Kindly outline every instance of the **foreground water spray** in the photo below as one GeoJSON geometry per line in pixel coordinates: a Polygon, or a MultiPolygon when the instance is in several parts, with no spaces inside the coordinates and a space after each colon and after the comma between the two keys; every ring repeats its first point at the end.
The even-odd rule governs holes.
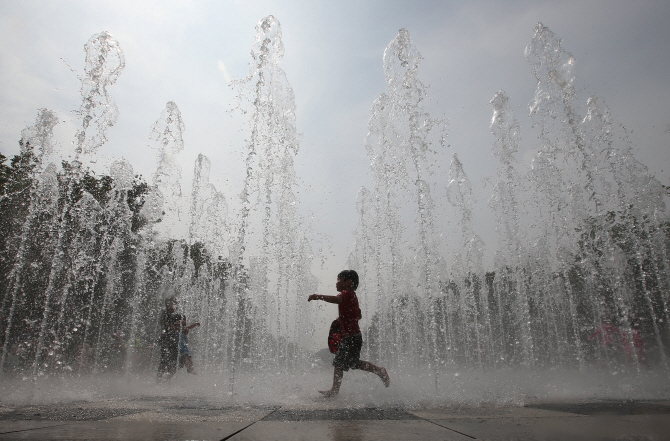
{"type": "MultiPolygon", "coordinates": [[[[361,402],[419,402],[425,397],[438,402],[446,396],[461,400],[519,402],[535,394],[580,394],[569,385],[582,384],[568,372],[596,370],[622,378],[620,388],[599,379],[583,389],[599,396],[618,396],[667,376],[669,264],[667,226],[662,187],[634,157],[624,130],[615,124],[602,98],[591,97],[581,105],[575,87],[574,60],[556,36],[539,23],[526,52],[537,85],[529,110],[540,136],[524,140],[536,154],[527,173],[515,156],[522,142],[509,97],[500,91],[492,99],[493,152],[501,162],[491,202],[500,239],[495,263],[488,269],[481,259],[484,246],[476,231],[474,183],[467,176],[471,166],[452,154],[449,173],[441,179],[434,166],[444,159],[445,121],[431,117],[425,107],[429,92],[419,79],[420,56],[407,31],[402,29],[383,54],[388,90],[373,103],[366,143],[374,186],[361,189],[356,203],[359,219],[349,265],[360,272],[365,357],[392,370],[394,391],[377,390],[354,373],[348,397],[361,402]]],[[[17,370],[34,379],[53,375],[80,380],[93,371],[97,380],[125,370],[126,385],[141,386],[142,376],[156,370],[158,321],[166,296],[177,292],[182,313],[203,325],[189,337],[202,381],[185,380],[198,393],[264,402],[306,397],[329,373],[308,349],[314,328],[305,299],[318,285],[310,270],[313,254],[299,210],[293,162],[298,149],[293,90],[279,65],[284,52],[279,22],[271,15],[258,23],[250,74],[235,83],[250,122],[240,211],[229,216],[225,199],[210,182],[210,161],[202,154],[196,159],[191,193],[184,192],[180,162],[185,127],[176,103],[169,101],[149,135],[160,159],[151,186],[141,181],[124,161],[114,163],[107,178],[92,177],[86,168],[118,114],[106,88],[116,81],[124,63],[118,44],[106,33],[95,35],[87,45],[86,79],[82,86],[81,126],[75,139],[75,159],[61,170],[47,164],[56,116],[45,109],[23,135],[23,152],[36,154],[29,204],[4,255],[15,256],[4,273],[9,277],[2,304],[3,364],[7,372],[17,370]],[[268,371],[281,377],[280,385],[266,380],[268,371]]]]}
{"type": "Polygon", "coordinates": [[[295,102],[293,90],[279,64],[284,53],[280,23],[272,15],[260,20],[256,27],[257,35],[252,48],[253,63],[249,75],[235,83],[240,93],[241,105],[252,104],[250,122],[251,135],[247,145],[246,176],[242,193],[242,208],[236,240],[231,249],[237,271],[227,295],[236,297],[238,305],[247,304],[251,310],[233,313],[233,337],[230,341],[232,356],[230,360],[230,393],[234,392],[234,375],[237,364],[242,360],[280,370],[305,365],[304,356],[298,349],[305,326],[309,326],[309,316],[302,304],[308,295],[316,290],[316,285],[310,273],[311,256],[303,236],[294,188],[296,184],[294,158],[298,151],[298,138],[295,119],[295,102]],[[242,331],[238,318],[242,314],[249,314],[252,322],[252,346],[240,349],[236,335],[242,331]],[[248,264],[248,273],[242,270],[248,264]]]}
{"type": "Polygon", "coordinates": [[[382,364],[427,363],[435,368],[433,373],[436,389],[438,385],[437,367],[440,362],[440,330],[437,326],[435,300],[439,293],[444,271],[438,245],[430,182],[435,145],[444,146],[445,122],[431,117],[423,106],[428,92],[418,77],[421,56],[413,43],[407,30],[401,29],[396,37],[386,48],[383,57],[385,74],[389,90],[378,98],[373,105],[366,145],[370,158],[374,185],[373,190],[361,189],[358,202],[359,222],[355,248],[348,263],[361,274],[361,288],[364,310],[364,321],[370,325],[366,333],[365,356],[382,364]],[[415,222],[410,226],[402,220],[408,216],[415,222]]]}
{"type": "MultiPolygon", "coordinates": [[[[459,159],[454,154],[445,195],[457,216],[457,239],[448,250],[440,240],[426,241],[426,225],[438,225],[426,210],[429,192],[417,166],[417,149],[401,150],[422,136],[404,137],[417,119],[408,110],[406,122],[398,118],[419,95],[408,74],[401,83],[390,74],[391,94],[382,96],[374,103],[367,142],[376,189],[362,189],[357,203],[360,218],[356,233],[356,247],[350,261],[365,277],[363,286],[372,291],[375,300],[384,297],[366,332],[369,353],[385,362],[406,366],[403,355],[411,354],[412,362],[434,353],[441,366],[476,366],[481,369],[517,364],[531,368],[605,366],[612,371],[648,369],[657,363],[666,371],[668,334],[667,321],[667,238],[660,239],[668,220],[659,215],[665,211],[660,184],[632,156],[624,136],[617,138],[607,111],[597,97],[588,98],[585,116],[580,116],[575,92],[574,57],[562,48],[562,42],[540,23],[525,53],[538,83],[529,110],[539,132],[537,151],[528,175],[518,174],[514,155],[521,141],[519,128],[504,91],[494,95],[491,130],[494,136],[494,153],[500,160],[498,179],[490,205],[496,211],[500,245],[494,268],[485,271],[482,264],[483,243],[474,230],[472,186],[459,159]],[[418,190],[417,235],[413,235],[414,226],[402,217],[403,196],[412,181],[408,169],[417,174],[416,184],[418,190]],[[408,259],[418,250],[435,257],[431,271],[413,270],[411,262],[427,263],[425,259],[408,259]],[[426,274],[442,276],[433,296],[425,296],[426,274]],[[412,330],[398,337],[397,329],[412,330]],[[415,168],[404,166],[413,160],[415,168]]],[[[415,51],[403,30],[386,51],[385,69],[397,65],[410,69],[418,58],[406,58],[415,51]]],[[[431,124],[419,124],[420,129],[430,132],[431,124]]]]}
{"type": "Polygon", "coordinates": [[[10,346],[16,312],[23,286],[24,273],[27,262],[26,254],[36,227],[36,223],[44,212],[55,215],[54,211],[57,206],[58,188],[55,165],[51,164],[44,170],[42,170],[42,161],[51,153],[53,129],[57,122],[55,113],[43,108],[39,113],[35,125],[25,130],[22,136],[24,143],[22,147],[30,154],[35,150],[37,167],[34,171],[36,177],[31,182],[28,213],[22,226],[15,259],[8,277],[2,305],[4,332],[4,339],[2,355],[0,362],[0,377],[3,373],[5,363],[10,346]]]}
{"type": "MultiPolygon", "coordinates": [[[[93,36],[85,46],[86,56],[85,74],[82,80],[81,92],[83,100],[78,114],[81,118],[81,125],[76,136],[77,140],[74,159],[66,175],[67,188],[65,200],[59,208],[58,221],[54,226],[55,244],[50,262],[50,268],[45,289],[42,295],[42,313],[39,319],[39,326],[34,344],[34,362],[31,370],[35,379],[40,371],[44,352],[51,357],[58,348],[44,340],[53,341],[51,335],[47,336],[54,306],[58,309],[61,305],[54,302],[53,297],[63,274],[68,272],[67,263],[65,259],[67,243],[70,239],[70,223],[73,204],[71,198],[80,174],[80,156],[94,153],[106,140],[106,130],[115,123],[117,112],[116,107],[106,90],[107,86],[114,84],[125,65],[124,57],[117,42],[108,33],[104,32],[93,36]]],[[[5,347],[12,336],[12,319],[9,318],[5,336],[5,347]]],[[[54,125],[43,120],[43,128],[36,131],[47,133],[54,125]]],[[[18,297],[13,293],[10,317],[13,315],[18,297]]],[[[22,255],[14,264],[19,270],[24,264],[22,255]]],[[[21,289],[20,284],[14,283],[14,289],[21,289]]],[[[6,348],[3,352],[3,359],[6,359],[6,348]]],[[[25,223],[32,222],[30,216],[25,223]]]]}

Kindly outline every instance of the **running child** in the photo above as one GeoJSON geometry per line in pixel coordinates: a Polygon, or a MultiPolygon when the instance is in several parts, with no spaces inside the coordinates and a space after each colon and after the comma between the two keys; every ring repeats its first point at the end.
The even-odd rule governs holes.
{"type": "Polygon", "coordinates": [[[383,382],[385,386],[389,387],[390,379],[385,368],[376,366],[369,362],[360,360],[360,353],[362,346],[362,337],[358,322],[362,317],[356,293],[359,282],[358,274],[353,270],[346,270],[337,275],[336,289],[340,294],[333,296],[313,294],[308,297],[308,302],[314,300],[320,300],[338,305],[338,316],[342,337],[338,351],[333,361],[334,371],[332,388],[328,390],[319,392],[328,397],[332,397],[338,394],[343,376],[343,372],[352,369],[359,369],[376,374],[383,382]]]}

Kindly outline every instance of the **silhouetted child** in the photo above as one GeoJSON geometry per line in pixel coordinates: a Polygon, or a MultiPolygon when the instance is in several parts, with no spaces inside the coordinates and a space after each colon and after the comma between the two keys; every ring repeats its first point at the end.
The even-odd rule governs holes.
{"type": "Polygon", "coordinates": [[[176,313],[177,300],[173,297],[170,297],[165,300],[166,309],[162,314],[160,321],[161,327],[161,335],[159,340],[160,350],[160,359],[158,371],[158,380],[166,380],[170,378],[175,374],[178,362],[187,367],[187,371],[194,374],[193,365],[189,350],[187,345],[188,341],[186,335],[191,328],[200,325],[196,323],[186,327],[186,319],[184,315],[176,313]]]}
{"type": "Polygon", "coordinates": [[[201,325],[198,323],[194,323],[190,325],[186,326],[186,319],[184,315],[182,315],[181,332],[179,339],[179,361],[180,367],[186,366],[187,372],[195,375],[196,373],[193,367],[193,363],[190,351],[188,347],[188,333],[191,329],[201,325]]]}
{"type": "Polygon", "coordinates": [[[342,338],[338,351],[333,361],[334,371],[333,384],[330,390],[318,392],[330,397],[338,394],[343,376],[343,372],[352,369],[360,369],[378,375],[386,387],[389,387],[390,381],[386,368],[376,366],[369,362],[360,360],[360,353],[362,346],[362,337],[358,322],[362,317],[355,290],[358,286],[359,280],[358,274],[353,270],[346,270],[337,275],[336,289],[340,294],[332,296],[313,294],[308,297],[308,301],[321,300],[338,305],[338,316],[342,338]]]}
{"type": "Polygon", "coordinates": [[[182,316],[176,313],[177,300],[173,297],[169,297],[165,301],[166,308],[163,312],[160,319],[161,333],[159,340],[160,354],[160,360],[158,370],[158,381],[171,378],[176,372],[179,353],[179,345],[180,331],[182,316]]]}

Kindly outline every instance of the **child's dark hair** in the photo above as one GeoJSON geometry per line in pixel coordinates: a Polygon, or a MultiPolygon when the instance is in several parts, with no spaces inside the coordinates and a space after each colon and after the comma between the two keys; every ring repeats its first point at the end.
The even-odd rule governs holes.
{"type": "Polygon", "coordinates": [[[353,285],[351,289],[356,290],[359,284],[359,277],[355,270],[345,270],[341,272],[340,272],[337,277],[342,280],[344,281],[348,280],[352,281],[353,285]]]}

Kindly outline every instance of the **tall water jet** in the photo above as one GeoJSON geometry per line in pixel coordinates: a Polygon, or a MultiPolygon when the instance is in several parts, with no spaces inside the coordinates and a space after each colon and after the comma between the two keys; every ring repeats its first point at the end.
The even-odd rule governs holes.
{"type": "Polygon", "coordinates": [[[453,262],[451,266],[451,281],[448,286],[460,312],[459,322],[455,327],[456,338],[466,347],[471,349],[462,355],[462,362],[481,367],[483,363],[483,354],[489,352],[486,346],[490,341],[490,330],[486,328],[489,322],[488,306],[486,296],[483,295],[481,275],[483,269],[482,264],[484,243],[474,231],[472,214],[473,206],[472,186],[455,152],[450,165],[449,180],[446,194],[448,202],[461,214],[459,222],[461,241],[453,257],[453,262]]]}
{"type": "Polygon", "coordinates": [[[224,195],[216,190],[215,186],[209,182],[211,162],[206,156],[199,154],[195,163],[191,199],[191,207],[190,211],[191,221],[189,228],[189,243],[193,244],[197,242],[205,243],[206,247],[220,257],[229,241],[228,224],[227,220],[228,214],[227,205],[224,195]]]}
{"type": "MultiPolygon", "coordinates": [[[[514,156],[522,142],[509,98],[500,91],[492,100],[493,151],[501,163],[491,203],[501,243],[492,269],[483,265],[475,215],[478,197],[465,171],[470,169],[454,155],[447,181],[431,172],[431,164],[441,161],[439,142],[444,140],[444,122],[430,117],[424,107],[428,91],[418,79],[420,55],[403,29],[384,52],[384,70],[389,88],[373,105],[365,146],[372,162],[373,185],[360,191],[355,205],[359,214],[349,266],[361,272],[361,305],[363,310],[364,356],[384,364],[428,370],[434,377],[438,397],[444,397],[444,375],[465,366],[487,376],[487,369],[527,368],[533,374],[544,369],[603,368],[638,379],[667,363],[670,278],[668,229],[662,187],[634,157],[624,129],[615,124],[602,99],[590,96],[583,111],[578,103],[574,59],[550,31],[540,24],[526,53],[538,85],[530,109],[540,138],[524,140],[537,152],[529,173],[523,174],[514,156]],[[450,224],[441,215],[445,200],[458,222],[450,224]],[[444,249],[443,237],[451,236],[454,249],[444,249]]],[[[153,187],[141,181],[126,162],[115,162],[107,176],[95,176],[85,169],[86,160],[93,160],[117,111],[105,89],[116,80],[124,62],[116,44],[100,33],[87,48],[87,71],[74,159],[59,169],[48,161],[55,115],[43,109],[34,126],[24,131],[16,181],[29,177],[20,192],[0,195],[2,208],[11,201],[12,230],[4,236],[0,274],[8,280],[2,303],[3,365],[16,366],[33,377],[90,373],[155,371],[150,347],[156,336],[164,298],[172,287],[179,295],[181,313],[203,325],[190,339],[197,367],[210,375],[228,376],[230,393],[239,389],[239,371],[252,377],[265,369],[277,373],[304,372],[313,325],[303,301],[318,285],[310,270],[313,255],[299,212],[293,162],[298,149],[293,91],[279,65],[283,54],[279,22],[269,16],[258,23],[250,76],[235,82],[251,117],[244,187],[237,225],[227,218],[225,199],[210,182],[210,161],[203,155],[197,156],[191,193],[182,192],[180,161],[184,126],[177,105],[170,101],[151,131],[160,159],[153,187]],[[231,245],[228,227],[237,226],[231,245]]]]}
{"type": "Polygon", "coordinates": [[[391,361],[397,363],[407,360],[426,361],[436,367],[438,356],[437,331],[433,301],[439,292],[444,270],[435,229],[430,186],[435,138],[442,147],[446,134],[444,121],[431,118],[424,106],[423,101],[427,94],[425,87],[417,77],[421,56],[413,43],[407,30],[401,29],[396,37],[386,48],[383,57],[385,77],[389,87],[388,93],[383,93],[373,104],[368,133],[365,144],[370,158],[374,187],[371,191],[361,190],[358,203],[359,217],[358,231],[367,230],[367,234],[357,238],[355,248],[350,257],[350,264],[361,273],[361,287],[371,299],[366,308],[364,319],[371,324],[365,349],[371,358],[391,361]],[[402,219],[410,214],[403,208],[409,205],[416,214],[414,221],[415,228],[407,229],[402,219]],[[426,305],[430,316],[419,324],[418,316],[426,305]]]}
{"type": "Polygon", "coordinates": [[[518,200],[520,192],[523,196],[523,182],[514,166],[514,153],[518,152],[521,139],[519,126],[509,102],[509,97],[502,91],[498,91],[490,103],[493,108],[491,131],[495,138],[493,154],[499,158],[498,180],[489,204],[498,215],[496,227],[500,238],[500,249],[496,256],[496,299],[495,304],[499,309],[502,305],[501,292],[510,292],[515,298],[515,306],[509,318],[503,321],[503,315],[498,311],[495,327],[497,339],[496,344],[503,352],[493,362],[497,363],[510,357],[524,363],[532,364],[534,344],[531,326],[529,293],[525,281],[527,277],[526,269],[529,262],[525,260],[526,252],[523,243],[520,224],[521,215],[518,200]],[[519,348],[515,341],[523,342],[519,348]]]}
{"type": "MultiPolygon", "coordinates": [[[[11,343],[14,338],[12,334],[16,310],[23,287],[23,279],[27,258],[26,254],[30,245],[31,237],[34,238],[34,230],[41,214],[52,212],[57,207],[58,189],[55,166],[51,163],[45,170],[42,161],[51,154],[53,130],[58,121],[54,113],[46,109],[40,109],[35,124],[23,131],[21,144],[22,148],[21,156],[25,157],[33,164],[27,165],[30,169],[28,177],[31,183],[29,188],[28,211],[22,225],[15,256],[13,259],[12,268],[7,278],[7,283],[2,305],[3,343],[2,357],[0,361],[0,377],[4,371],[3,369],[11,343]]],[[[12,196],[4,194],[0,201],[12,196]]],[[[7,250],[11,250],[11,243],[6,243],[7,250]]]]}
{"type": "Polygon", "coordinates": [[[184,237],[186,233],[183,229],[183,225],[187,220],[182,204],[181,168],[178,161],[179,155],[184,149],[183,133],[185,128],[178,106],[174,101],[169,101],[166,105],[157,121],[152,125],[150,138],[158,155],[158,165],[153,178],[153,183],[161,192],[164,199],[163,216],[159,228],[163,239],[184,237]]]}
{"type": "Polygon", "coordinates": [[[102,357],[103,346],[107,347],[111,345],[111,341],[103,342],[103,335],[108,339],[123,332],[120,325],[109,318],[109,309],[114,301],[119,297],[117,293],[121,280],[123,269],[120,264],[121,256],[126,247],[124,243],[129,241],[131,231],[132,213],[128,206],[128,192],[132,189],[134,176],[132,166],[126,161],[121,160],[113,163],[110,169],[110,175],[113,181],[113,186],[110,192],[110,198],[106,205],[100,220],[104,227],[101,238],[102,244],[100,252],[101,260],[106,263],[99,270],[104,273],[105,280],[103,300],[95,347],[95,355],[93,369],[93,373],[98,373],[99,365],[103,362],[102,357]]]}
{"type": "MultiPolygon", "coordinates": [[[[264,338],[257,342],[248,359],[276,364],[276,368],[283,369],[289,365],[287,341],[300,339],[295,327],[305,310],[298,310],[299,301],[316,288],[312,283],[302,287],[299,282],[307,268],[299,262],[305,257],[300,255],[302,236],[297,208],[298,202],[294,192],[295,182],[294,159],[299,147],[295,118],[295,102],[293,90],[279,64],[284,53],[280,23],[272,15],[260,20],[256,27],[257,35],[252,47],[253,63],[248,76],[233,83],[240,90],[241,105],[252,104],[250,123],[251,134],[247,145],[246,176],[242,193],[242,210],[236,238],[230,253],[234,268],[240,269],[248,262],[248,280],[254,291],[245,282],[247,275],[237,272],[233,278],[233,284],[228,293],[238,299],[235,303],[239,305],[244,297],[252,302],[255,332],[259,337],[268,329],[274,338],[274,347],[267,347],[271,340],[264,338]]],[[[230,392],[234,390],[234,377],[235,369],[240,360],[236,335],[239,331],[238,318],[242,312],[236,310],[231,317],[234,324],[231,343],[230,373],[230,392]]]]}
{"type": "Polygon", "coordinates": [[[183,133],[185,128],[178,106],[171,100],[166,105],[159,118],[151,127],[150,140],[158,155],[158,165],[153,177],[156,194],[155,218],[160,221],[143,233],[139,252],[145,263],[141,274],[141,285],[145,287],[138,305],[155,319],[150,326],[144,326],[140,332],[145,338],[161,331],[157,328],[159,314],[164,307],[164,301],[168,296],[178,295],[180,312],[186,316],[190,322],[201,322],[201,328],[190,339],[190,345],[198,350],[197,363],[206,368],[218,369],[223,363],[226,345],[220,341],[227,339],[231,332],[219,323],[222,316],[228,324],[228,313],[233,302],[224,296],[225,285],[230,276],[230,264],[224,257],[224,248],[228,245],[227,206],[224,196],[209,182],[210,160],[201,154],[196,159],[190,197],[182,193],[182,177],[179,157],[184,148],[183,133]]]}
{"type": "Polygon", "coordinates": [[[107,141],[106,130],[115,124],[118,118],[118,109],[112,97],[107,91],[107,87],[115,83],[125,67],[125,57],[118,42],[107,32],[102,32],[92,36],[85,46],[86,58],[85,75],[82,79],[81,93],[83,100],[78,113],[83,123],[76,134],[77,141],[76,154],[94,153],[107,141]]]}
{"type": "Polygon", "coordinates": [[[61,211],[56,244],[51,264],[51,269],[44,295],[44,312],[42,316],[33,369],[33,377],[37,377],[40,365],[47,325],[52,308],[51,297],[56,288],[57,280],[63,270],[66,242],[70,227],[69,219],[72,206],[69,199],[80,176],[80,168],[79,155],[84,154],[93,154],[106,140],[106,130],[115,123],[118,111],[112,99],[107,93],[107,86],[114,84],[125,66],[125,59],[117,41],[106,32],[102,32],[91,37],[85,46],[86,58],[85,75],[82,79],[81,92],[83,99],[79,114],[83,123],[77,134],[77,144],[71,173],[67,177],[68,183],[67,198],[61,211]]]}
{"type": "Polygon", "coordinates": [[[640,350],[632,350],[639,333],[655,340],[661,364],[665,365],[663,330],[656,324],[664,320],[664,294],[647,288],[648,274],[653,276],[652,286],[660,286],[667,277],[662,262],[663,249],[646,247],[646,234],[659,231],[659,219],[654,215],[664,210],[659,186],[631,156],[627,147],[617,149],[611,122],[596,98],[589,98],[587,118],[580,117],[575,102],[575,58],[562,48],[561,40],[539,23],[525,54],[537,80],[535,96],[530,105],[531,116],[539,129],[540,148],[534,159],[529,175],[531,186],[525,187],[512,166],[511,157],[517,146],[517,125],[510,113],[506,96],[498,93],[492,102],[495,111],[491,129],[497,139],[494,147],[502,165],[492,204],[500,214],[499,226],[502,231],[501,252],[504,260],[497,259],[494,287],[499,324],[510,335],[518,335],[522,344],[503,343],[500,354],[529,365],[586,364],[606,359],[616,370],[631,362],[638,367],[640,350]],[[629,341],[618,349],[623,358],[597,341],[629,341]],[[641,230],[628,229],[631,233],[622,237],[622,225],[643,225],[641,230]],[[517,201],[520,193],[524,196],[523,212],[517,201]],[[511,307],[515,314],[505,317],[504,310],[511,307]],[[648,329],[642,329],[639,320],[645,321],[648,329]],[[647,258],[639,258],[641,249],[647,258]],[[603,336],[605,332],[618,335],[603,336]]]}
{"type": "Polygon", "coordinates": [[[83,227],[82,231],[91,231],[85,225],[85,219],[96,216],[80,216],[83,211],[96,213],[95,205],[82,189],[92,182],[81,179],[92,177],[82,169],[81,156],[93,155],[106,139],[105,132],[116,121],[116,108],[106,90],[107,86],[114,84],[124,66],[123,55],[116,41],[105,32],[93,36],[85,46],[86,56],[85,76],[81,79],[82,105],[77,113],[81,118],[73,160],[65,164],[63,172],[59,175],[54,166],[43,168],[42,163],[51,153],[50,139],[53,127],[57,121],[56,115],[43,109],[35,126],[24,131],[26,150],[31,142],[39,146],[35,171],[43,173],[31,175],[27,177],[38,190],[30,193],[28,213],[23,224],[17,255],[10,273],[10,282],[3,306],[11,299],[6,324],[3,347],[3,360],[9,347],[24,346],[23,365],[32,357],[32,373],[35,380],[45,367],[56,371],[63,368],[63,353],[71,335],[67,329],[66,318],[70,311],[65,310],[70,291],[77,282],[81,252],[91,247],[80,240],[79,227],[83,227]],[[12,324],[18,307],[25,322],[14,332],[12,324]],[[40,240],[38,254],[32,253],[34,240],[40,240]],[[30,287],[24,286],[28,279],[30,287]]]}

